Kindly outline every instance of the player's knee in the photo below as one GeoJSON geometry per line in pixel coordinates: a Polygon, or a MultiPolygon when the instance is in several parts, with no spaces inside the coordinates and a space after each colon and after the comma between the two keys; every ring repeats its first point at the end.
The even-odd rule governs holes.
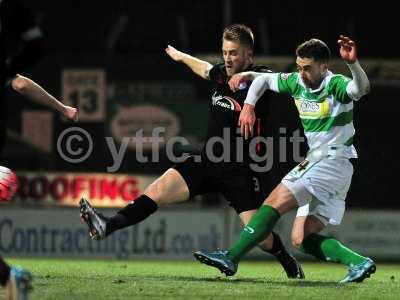
{"type": "Polygon", "coordinates": [[[13,89],[19,93],[24,93],[28,85],[27,79],[23,77],[18,75],[18,76],[13,79],[11,83],[13,89]]]}
{"type": "Polygon", "coordinates": [[[272,192],[267,198],[264,202],[264,205],[266,205],[270,206],[274,208],[281,213],[282,213],[281,211],[284,204],[283,200],[280,196],[279,194],[272,192]]]}
{"type": "Polygon", "coordinates": [[[158,204],[160,204],[160,201],[161,203],[163,198],[162,191],[163,193],[161,186],[160,188],[160,184],[157,182],[153,182],[153,183],[149,185],[146,189],[144,193],[145,194],[158,204]]]}
{"type": "Polygon", "coordinates": [[[163,175],[147,187],[144,194],[154,200],[159,206],[164,205],[185,201],[189,199],[189,193],[188,188],[184,180],[178,180],[179,178],[174,177],[172,172],[169,171],[163,175]]]}
{"type": "Polygon", "coordinates": [[[280,185],[271,192],[271,193],[264,202],[264,205],[268,205],[274,208],[282,215],[298,206],[297,205],[297,203],[291,192],[289,191],[285,188],[280,185]]]}

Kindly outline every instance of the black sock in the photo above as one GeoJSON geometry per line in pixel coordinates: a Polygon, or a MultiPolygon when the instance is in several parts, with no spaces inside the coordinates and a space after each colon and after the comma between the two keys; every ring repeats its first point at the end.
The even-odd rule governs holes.
{"type": "Polygon", "coordinates": [[[5,286],[9,278],[10,274],[10,268],[8,264],[0,257],[0,282],[1,286],[5,286]]]}
{"type": "Polygon", "coordinates": [[[278,258],[279,258],[279,256],[283,254],[286,250],[281,240],[279,235],[274,232],[272,232],[273,238],[273,244],[271,249],[267,251],[265,251],[273,255],[278,258]]]}
{"type": "Polygon", "coordinates": [[[116,215],[110,218],[107,218],[106,231],[107,235],[117,230],[136,224],[142,221],[155,212],[158,208],[158,204],[146,195],[141,195],[132,202],[119,211],[116,215]]]}

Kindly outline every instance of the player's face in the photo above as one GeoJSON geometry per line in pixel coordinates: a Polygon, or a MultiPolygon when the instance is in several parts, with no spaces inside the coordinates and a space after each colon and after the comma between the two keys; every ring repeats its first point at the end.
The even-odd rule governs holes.
{"type": "Polygon", "coordinates": [[[252,50],[247,47],[241,45],[238,42],[230,41],[223,39],[222,50],[223,57],[225,64],[226,72],[229,77],[237,73],[243,72],[245,70],[252,64],[252,50]]]}
{"type": "Polygon", "coordinates": [[[323,79],[325,74],[327,70],[327,63],[316,62],[313,58],[305,58],[297,57],[296,61],[297,69],[302,80],[307,87],[312,88],[317,88],[320,84],[323,79]]]}

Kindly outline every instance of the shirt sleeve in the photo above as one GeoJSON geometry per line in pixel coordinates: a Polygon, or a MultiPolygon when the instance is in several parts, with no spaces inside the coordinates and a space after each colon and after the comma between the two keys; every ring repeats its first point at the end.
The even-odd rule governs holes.
{"type": "Polygon", "coordinates": [[[256,105],[257,102],[261,97],[267,89],[275,92],[279,92],[278,87],[278,78],[279,74],[277,73],[266,73],[255,78],[250,87],[245,101],[246,104],[256,105]]]}
{"type": "Polygon", "coordinates": [[[365,72],[357,60],[356,62],[355,62],[351,64],[347,64],[351,72],[353,78],[349,83],[346,88],[347,93],[350,98],[356,101],[360,99],[363,96],[369,93],[370,89],[370,84],[367,76],[365,72]]]}
{"type": "Polygon", "coordinates": [[[222,72],[223,64],[217,64],[212,67],[209,72],[209,80],[215,82],[219,84],[224,84],[226,80],[226,75],[222,72]]]}

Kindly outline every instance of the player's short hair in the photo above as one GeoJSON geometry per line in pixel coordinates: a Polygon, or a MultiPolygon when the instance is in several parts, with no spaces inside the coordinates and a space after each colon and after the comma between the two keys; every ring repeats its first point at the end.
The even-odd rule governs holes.
{"type": "Polygon", "coordinates": [[[298,57],[305,58],[312,58],[316,61],[321,62],[327,62],[329,61],[331,56],[331,52],[328,46],[322,41],[318,39],[313,38],[299,45],[296,50],[296,54],[298,57]]]}
{"type": "Polygon", "coordinates": [[[234,24],[228,26],[224,28],[222,38],[224,40],[237,42],[252,49],[254,48],[254,36],[252,30],[247,26],[243,24],[234,24]]]}

